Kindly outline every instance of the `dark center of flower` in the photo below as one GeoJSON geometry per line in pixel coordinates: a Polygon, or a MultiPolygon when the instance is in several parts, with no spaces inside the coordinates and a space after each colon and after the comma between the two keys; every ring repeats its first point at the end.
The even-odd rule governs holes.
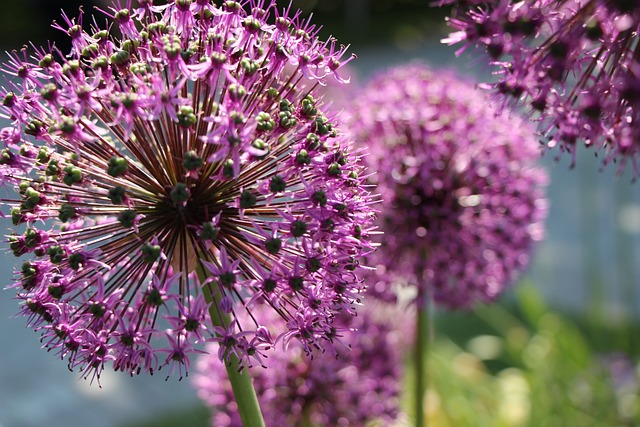
{"type": "Polygon", "coordinates": [[[424,188],[421,186],[410,183],[406,185],[401,185],[397,186],[395,200],[395,205],[398,212],[407,212],[412,219],[411,223],[429,230],[436,226],[443,221],[450,221],[461,213],[462,207],[454,196],[455,192],[455,188],[424,188]]]}

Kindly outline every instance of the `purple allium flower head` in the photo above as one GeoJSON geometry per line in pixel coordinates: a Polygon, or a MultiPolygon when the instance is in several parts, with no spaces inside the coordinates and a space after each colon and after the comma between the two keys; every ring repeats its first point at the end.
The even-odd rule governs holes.
{"type": "Polygon", "coordinates": [[[528,263],[532,244],[543,236],[542,220],[546,211],[542,188],[546,181],[546,174],[534,164],[539,155],[532,130],[518,118],[499,115],[487,105],[487,99],[474,89],[472,84],[443,71],[435,72],[417,64],[403,66],[383,72],[372,79],[354,101],[349,122],[356,141],[369,147],[370,154],[367,158],[370,168],[377,171],[375,178],[382,200],[379,225],[384,234],[379,251],[372,256],[380,267],[370,285],[374,291],[392,281],[419,283],[419,295],[427,294],[437,302],[452,308],[466,307],[477,301],[484,302],[492,301],[528,263]]]}
{"type": "MultiPolygon", "coordinates": [[[[400,312],[399,307],[368,300],[364,307],[359,308],[357,317],[340,315],[336,323],[349,330],[344,331],[340,339],[345,345],[338,348],[337,355],[329,352],[314,352],[312,359],[306,356],[299,345],[291,345],[287,351],[272,350],[265,361],[267,369],[254,368],[250,369],[257,394],[262,407],[266,425],[283,426],[317,425],[322,426],[356,426],[363,427],[373,422],[389,425],[398,418],[403,368],[402,354],[409,346],[410,331],[394,329],[393,325],[410,325],[409,312],[400,312]]],[[[207,354],[198,360],[193,383],[202,399],[212,410],[212,427],[242,427],[229,382],[223,380],[226,374],[224,365],[215,357],[207,354]]],[[[274,324],[276,320],[264,323],[274,324]]]]}
{"type": "Polygon", "coordinates": [[[336,128],[336,118],[325,110],[316,88],[333,80],[344,81],[339,67],[350,60],[334,39],[319,41],[316,27],[288,8],[280,11],[272,0],[225,1],[220,7],[208,1],[178,0],[159,7],[146,0],[136,8],[116,2],[106,13],[115,23],[106,29],[82,27],[82,15],[54,25],[72,38],[71,53],[52,48],[13,54],[2,70],[11,76],[2,89],[2,114],[12,124],[0,132],[3,144],[0,159],[0,184],[17,192],[0,197],[16,228],[8,239],[11,250],[24,261],[13,285],[30,327],[42,332],[44,345],[90,376],[98,375],[107,361],[132,374],[165,367],[181,376],[188,370],[190,353],[201,351],[205,340],[223,343],[222,359],[236,353],[244,365],[251,365],[257,349],[274,345],[252,316],[237,317],[257,303],[267,304],[287,322],[288,329],[278,339],[298,338],[306,349],[332,345],[335,333],[333,319],[337,311],[352,312],[363,286],[358,274],[358,258],[371,250],[368,237],[372,215],[371,196],[363,186],[359,154],[336,128]],[[214,326],[208,312],[232,318],[229,327],[214,326]],[[118,29],[122,39],[112,36],[118,29]]]}
{"type": "Polygon", "coordinates": [[[569,153],[574,163],[577,146],[582,142],[602,153],[604,164],[617,161],[621,172],[630,163],[635,179],[640,171],[640,62],[637,54],[638,36],[640,28],[640,3],[632,0],[533,0],[523,1],[501,0],[444,1],[458,4],[457,13],[449,22],[456,31],[445,41],[449,43],[465,42],[464,46],[473,45],[484,47],[495,68],[497,79],[491,86],[504,104],[524,104],[539,124],[540,131],[549,146],[559,146],[561,151],[569,153]]]}

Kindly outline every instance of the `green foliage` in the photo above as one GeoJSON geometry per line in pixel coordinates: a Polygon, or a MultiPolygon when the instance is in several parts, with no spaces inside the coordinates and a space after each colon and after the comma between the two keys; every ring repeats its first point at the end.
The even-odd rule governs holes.
{"type": "Polygon", "coordinates": [[[629,372],[626,385],[615,387],[606,359],[624,350],[637,365],[638,353],[629,353],[632,344],[615,347],[609,344],[622,341],[614,335],[629,337],[633,327],[628,325],[609,332],[591,335],[588,331],[595,327],[593,320],[573,319],[548,310],[532,286],[523,286],[519,288],[518,305],[511,310],[499,305],[478,308],[473,313],[459,314],[444,314],[437,317],[436,338],[431,346],[428,362],[427,424],[431,427],[564,427],[616,427],[640,425],[640,373],[638,368],[629,372]]]}
{"type": "Polygon", "coordinates": [[[164,413],[154,419],[145,422],[133,423],[128,424],[121,427],[206,427],[210,427],[210,415],[208,409],[203,405],[199,405],[192,408],[187,408],[183,410],[169,413],[164,413]]]}

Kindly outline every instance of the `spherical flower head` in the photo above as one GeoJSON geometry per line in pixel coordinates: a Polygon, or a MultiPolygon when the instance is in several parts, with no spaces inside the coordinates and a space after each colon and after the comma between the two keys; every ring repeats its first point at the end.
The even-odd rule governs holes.
{"type": "MultiPolygon", "coordinates": [[[[402,355],[409,347],[406,328],[402,332],[396,327],[410,325],[409,311],[400,311],[399,307],[368,300],[364,307],[359,308],[358,317],[340,316],[336,323],[341,330],[338,334],[343,345],[338,348],[337,353],[315,351],[312,358],[306,356],[301,346],[292,344],[286,351],[277,350],[270,352],[265,362],[267,369],[257,367],[249,369],[267,425],[298,426],[303,425],[326,426],[345,426],[390,425],[400,417],[399,400],[401,396],[403,366],[402,355]]],[[[230,385],[225,380],[225,367],[218,359],[209,355],[204,355],[198,360],[193,383],[202,399],[212,412],[211,425],[217,427],[242,427],[230,385]]]]}
{"type": "Polygon", "coordinates": [[[497,115],[488,105],[486,98],[466,82],[447,72],[435,72],[420,64],[406,65],[380,73],[369,82],[354,101],[351,111],[350,128],[357,142],[369,148],[368,167],[378,172],[374,178],[383,201],[380,206],[379,227],[384,233],[374,262],[380,266],[370,285],[375,289],[393,282],[418,283],[418,295],[427,295],[449,308],[469,307],[472,303],[493,301],[528,263],[533,243],[542,237],[542,221],[546,211],[542,188],[547,175],[535,165],[538,149],[530,128],[514,116],[497,115]]]}
{"type": "Polygon", "coordinates": [[[561,152],[569,153],[574,164],[577,147],[582,143],[597,150],[603,158],[604,164],[616,162],[621,173],[629,163],[635,180],[640,172],[640,125],[640,62],[636,53],[640,26],[640,3],[627,0],[541,0],[522,2],[507,0],[474,0],[459,2],[456,15],[448,22],[457,31],[444,41],[451,43],[465,42],[462,50],[470,45],[483,47],[495,69],[496,81],[489,85],[504,105],[524,104],[532,117],[538,121],[541,134],[551,147],[559,145],[561,152]]]}
{"type": "MultiPolygon", "coordinates": [[[[335,40],[319,41],[316,28],[296,11],[277,9],[274,1],[224,1],[220,7],[207,1],[176,0],[160,7],[147,0],[136,8],[118,3],[105,12],[115,23],[105,29],[82,26],[82,16],[53,25],[72,37],[71,53],[51,48],[13,55],[3,68],[12,78],[3,90],[2,114],[13,123],[0,132],[3,142],[0,164],[0,183],[18,194],[0,197],[15,226],[8,245],[24,261],[13,284],[30,327],[42,332],[45,345],[93,378],[108,361],[127,373],[151,372],[165,366],[182,376],[189,369],[189,356],[211,340],[223,343],[222,360],[237,354],[243,366],[254,364],[256,335],[263,327],[249,316],[237,317],[259,302],[270,306],[288,325],[279,340],[300,339],[305,349],[333,346],[333,319],[337,311],[353,311],[362,289],[357,259],[371,250],[368,235],[372,216],[371,197],[362,182],[359,155],[336,127],[336,118],[326,108],[316,89],[332,80],[344,82],[339,67],[350,60],[335,40]]],[[[273,344],[265,337],[261,345],[273,344]]]]}

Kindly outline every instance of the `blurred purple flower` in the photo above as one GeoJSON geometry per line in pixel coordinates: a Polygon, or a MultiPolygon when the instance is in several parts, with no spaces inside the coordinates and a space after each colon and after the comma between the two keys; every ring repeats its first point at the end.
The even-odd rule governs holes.
{"type": "Polygon", "coordinates": [[[1,90],[1,114],[13,124],[0,132],[3,143],[0,159],[0,184],[16,191],[0,198],[16,226],[8,242],[15,256],[27,256],[14,284],[29,326],[42,333],[44,344],[93,379],[109,360],[126,373],[152,372],[164,366],[182,376],[188,371],[190,354],[202,351],[205,340],[223,343],[220,359],[235,353],[246,366],[259,360],[255,350],[274,343],[252,316],[237,317],[259,301],[270,305],[288,324],[279,340],[299,339],[307,349],[333,346],[335,312],[352,311],[364,286],[358,276],[357,258],[371,251],[368,235],[372,216],[371,195],[363,188],[358,154],[338,131],[335,117],[326,113],[315,89],[332,79],[342,81],[339,68],[350,59],[334,39],[319,41],[316,27],[291,9],[278,10],[273,0],[226,1],[219,7],[208,1],[177,0],[161,7],[145,0],[136,8],[118,3],[104,13],[116,23],[102,30],[93,26],[85,32],[81,16],[53,25],[71,36],[73,48],[69,54],[52,47],[12,54],[2,70],[12,77],[1,90]],[[231,315],[230,327],[214,327],[208,314],[211,303],[217,316],[231,315]],[[109,32],[123,34],[119,40],[109,32]]]}
{"type": "Polygon", "coordinates": [[[473,89],[473,85],[447,72],[430,70],[423,65],[402,65],[379,74],[357,96],[350,109],[349,127],[356,141],[370,150],[366,160],[370,169],[378,172],[373,178],[383,199],[378,225],[384,233],[379,250],[373,256],[372,264],[378,264],[377,272],[369,283],[373,293],[385,293],[393,282],[417,283],[421,303],[425,294],[435,301],[451,308],[467,307],[477,302],[493,301],[528,263],[533,244],[542,238],[546,204],[542,189],[547,179],[545,172],[535,164],[539,151],[530,128],[519,118],[499,115],[488,106],[486,98],[473,89]]]}
{"type": "Polygon", "coordinates": [[[441,3],[457,3],[455,16],[449,20],[450,26],[457,31],[444,40],[450,44],[464,42],[463,49],[470,45],[484,47],[493,67],[498,81],[490,85],[504,104],[524,104],[534,119],[539,121],[539,130],[549,146],[559,145],[561,150],[570,154],[574,164],[577,147],[581,141],[603,155],[603,163],[619,162],[619,171],[623,170],[628,162],[632,166],[634,179],[639,174],[640,132],[640,65],[637,48],[640,25],[640,4],[632,0],[542,0],[516,1],[448,0],[441,3]]]}
{"type": "MultiPolygon", "coordinates": [[[[393,325],[408,325],[408,312],[402,312],[397,308],[374,301],[368,301],[366,305],[358,310],[358,317],[340,316],[336,322],[343,330],[339,339],[345,345],[338,347],[337,353],[315,351],[312,358],[306,357],[301,346],[293,344],[285,351],[270,351],[265,362],[268,370],[257,367],[249,369],[265,418],[266,425],[281,426],[315,425],[320,426],[354,426],[387,425],[398,419],[403,367],[402,355],[409,345],[407,338],[411,336],[410,331],[393,329],[393,325]]],[[[230,385],[224,379],[226,374],[224,365],[216,358],[208,355],[199,358],[193,383],[199,395],[212,411],[211,425],[217,427],[242,427],[230,385]]],[[[277,319],[262,322],[273,325],[277,323],[277,319]]]]}
{"type": "Polygon", "coordinates": [[[640,378],[638,378],[637,368],[632,358],[621,352],[614,352],[606,355],[601,358],[601,362],[609,375],[614,389],[618,395],[629,393],[637,394],[640,389],[640,378]]]}

